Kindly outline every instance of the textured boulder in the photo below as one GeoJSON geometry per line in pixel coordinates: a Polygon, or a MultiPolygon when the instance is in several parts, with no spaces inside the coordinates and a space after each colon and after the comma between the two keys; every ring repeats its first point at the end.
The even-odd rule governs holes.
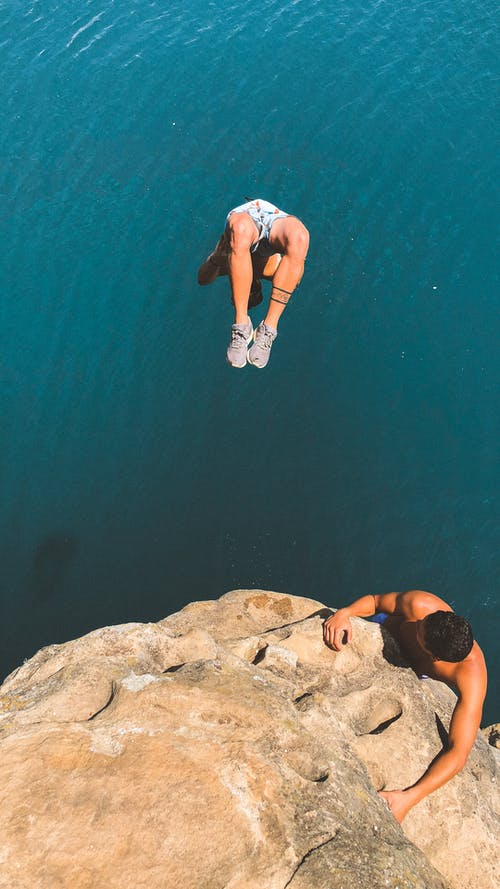
{"type": "Polygon", "coordinates": [[[482,733],[487,740],[489,744],[496,748],[500,749],[500,723],[498,723],[493,725],[486,728],[482,729],[482,733]]]}
{"type": "Polygon", "coordinates": [[[195,603],[157,624],[135,624],[104,628],[72,642],[44,649],[7,678],[0,690],[0,887],[12,889],[97,889],[175,889],[453,889],[490,889],[499,882],[495,871],[499,837],[498,752],[479,736],[464,772],[412,810],[401,828],[375,791],[406,785],[417,779],[442,746],[455,696],[440,683],[419,680],[403,661],[389,634],[378,626],[355,619],[353,643],[337,654],[322,644],[322,621],[328,612],[317,601],[261,591],[235,591],[215,601],[195,603]]]}

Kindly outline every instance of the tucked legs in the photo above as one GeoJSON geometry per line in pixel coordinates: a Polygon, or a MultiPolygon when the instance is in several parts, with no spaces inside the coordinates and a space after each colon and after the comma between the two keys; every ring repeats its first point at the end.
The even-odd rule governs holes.
{"type": "Polygon", "coordinates": [[[227,358],[233,367],[243,367],[246,361],[258,367],[266,367],[272,344],[276,338],[279,320],[291,296],[302,277],[309,244],[309,232],[297,217],[284,215],[268,202],[257,200],[248,203],[229,214],[224,233],[213,251],[198,271],[198,284],[209,285],[219,276],[228,275],[235,315],[227,358]],[[261,278],[266,278],[272,282],[271,296],[266,316],[254,332],[247,312],[262,301],[261,278]],[[253,337],[255,343],[248,348],[253,337]]]}
{"type": "Polygon", "coordinates": [[[235,313],[235,324],[243,324],[248,322],[248,301],[253,278],[253,270],[250,249],[252,245],[258,238],[258,230],[256,225],[247,213],[234,213],[229,216],[227,227],[227,235],[229,244],[228,265],[228,270],[235,313]]]}
{"type": "Polygon", "coordinates": [[[269,307],[264,323],[268,326],[276,330],[281,316],[294,290],[301,280],[304,269],[304,264],[309,245],[309,234],[306,228],[298,218],[290,216],[276,221],[271,228],[270,245],[282,254],[282,259],[273,278],[273,283],[269,307]]]}

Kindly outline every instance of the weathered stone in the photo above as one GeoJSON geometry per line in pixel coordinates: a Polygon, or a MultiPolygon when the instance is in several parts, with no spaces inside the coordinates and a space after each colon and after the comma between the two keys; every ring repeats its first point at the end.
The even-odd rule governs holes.
{"type": "Polygon", "coordinates": [[[136,624],[100,629],[81,639],[44,649],[10,676],[0,690],[0,889],[97,889],[175,889],[404,889],[488,889],[497,884],[498,812],[498,753],[479,737],[464,772],[412,810],[401,828],[375,791],[382,787],[405,786],[419,777],[442,744],[440,733],[448,724],[455,697],[440,683],[419,680],[403,661],[386,630],[356,619],[352,644],[337,654],[323,646],[321,629],[325,608],[316,601],[260,591],[235,591],[215,602],[197,603],[155,625],[136,624]]]}
{"type": "Polygon", "coordinates": [[[216,641],[235,640],[254,635],[297,622],[318,611],[325,610],[325,605],[310,599],[284,595],[275,592],[256,590],[238,590],[214,600],[194,602],[186,606],[183,610],[160,621],[158,625],[176,633],[184,634],[191,627],[202,628],[208,631],[216,641]]]}
{"type": "Polygon", "coordinates": [[[491,726],[482,729],[483,736],[484,736],[490,745],[500,750],[500,722],[491,726]]]}

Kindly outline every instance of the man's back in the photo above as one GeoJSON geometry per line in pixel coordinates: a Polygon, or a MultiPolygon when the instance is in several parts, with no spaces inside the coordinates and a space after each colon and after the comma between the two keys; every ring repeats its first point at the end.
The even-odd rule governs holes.
{"type": "Polygon", "coordinates": [[[483,653],[476,641],[466,657],[457,662],[437,659],[426,649],[421,635],[419,621],[423,621],[428,615],[438,611],[453,613],[453,609],[443,600],[437,596],[422,590],[412,590],[402,593],[391,593],[380,596],[380,610],[387,608],[388,618],[384,625],[395,636],[413,668],[421,675],[426,675],[453,685],[460,693],[462,685],[468,686],[471,680],[477,679],[479,688],[486,684],[486,667],[483,653]]]}

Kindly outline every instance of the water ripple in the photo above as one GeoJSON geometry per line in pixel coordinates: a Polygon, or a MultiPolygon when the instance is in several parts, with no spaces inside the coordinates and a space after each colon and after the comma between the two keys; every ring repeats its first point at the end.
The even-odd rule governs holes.
{"type": "Polygon", "coordinates": [[[93,25],[101,19],[105,11],[103,10],[82,26],[72,35],[69,41],[66,45],[68,49],[79,36],[81,34],[88,30],[93,25]]]}
{"type": "MultiPolygon", "coordinates": [[[[498,274],[492,258],[493,187],[498,178],[494,139],[497,59],[493,0],[472,4],[467,0],[357,0],[333,4],[317,0],[265,0],[257,6],[238,0],[120,0],[33,0],[27,5],[3,2],[0,29],[4,85],[0,141],[0,228],[1,482],[0,538],[10,563],[3,565],[12,627],[28,604],[19,566],[27,563],[29,544],[58,524],[74,527],[86,543],[68,594],[86,620],[100,619],[88,594],[102,568],[108,622],[116,622],[124,598],[143,620],[147,606],[136,590],[152,589],[150,607],[165,614],[208,583],[209,596],[250,581],[295,587],[330,588],[333,571],[340,589],[360,589],[426,575],[430,584],[461,588],[473,603],[484,602],[497,576],[492,505],[494,445],[500,434],[492,402],[499,362],[494,320],[498,274]],[[311,252],[304,281],[287,315],[267,380],[228,374],[224,359],[230,317],[227,281],[201,291],[194,280],[197,261],[212,247],[228,210],[250,193],[261,193],[304,218],[311,230],[311,252]],[[243,465],[252,467],[252,488],[243,512],[235,505],[231,482],[243,465]],[[192,559],[193,522],[198,516],[208,547],[192,559]],[[250,557],[247,545],[261,519],[264,501],[266,529],[250,557]],[[301,542],[299,560],[289,564],[286,531],[301,542]],[[258,563],[287,565],[288,576],[262,574],[258,563]],[[259,480],[268,480],[268,456],[278,468],[271,493],[259,480]],[[473,526],[477,531],[474,565],[465,555],[473,526]],[[178,591],[176,602],[163,600],[165,587],[178,591]],[[133,558],[144,567],[139,581],[130,567],[133,558]],[[272,539],[272,552],[261,552],[265,535],[272,539]],[[266,449],[260,448],[260,428],[266,428],[266,449]],[[231,524],[230,560],[224,542],[231,524]]],[[[53,641],[52,613],[47,609],[46,641],[53,641]]],[[[81,632],[77,618],[67,632],[81,632]]]]}

